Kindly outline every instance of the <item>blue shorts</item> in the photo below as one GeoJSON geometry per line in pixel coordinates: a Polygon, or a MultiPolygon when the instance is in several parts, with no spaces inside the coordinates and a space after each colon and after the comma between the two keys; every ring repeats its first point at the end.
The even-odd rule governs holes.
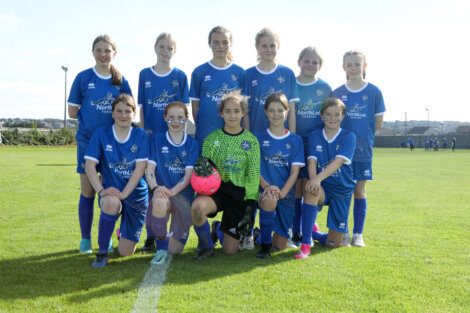
{"type": "Polygon", "coordinates": [[[76,172],[80,174],[86,174],[85,171],[85,164],[86,160],[84,158],[85,155],[89,144],[86,142],[77,142],[77,165],[76,172]]]}
{"type": "Polygon", "coordinates": [[[180,242],[185,245],[189,235],[189,231],[192,224],[191,211],[191,205],[194,198],[194,192],[191,188],[187,188],[177,195],[170,198],[171,204],[171,220],[169,236],[180,242]]]}
{"type": "Polygon", "coordinates": [[[148,202],[146,201],[138,203],[134,203],[123,199],[122,203],[121,220],[120,229],[121,233],[121,237],[129,240],[135,242],[139,241],[142,230],[145,220],[147,210],[148,206],[148,202]]]}
{"type": "Polygon", "coordinates": [[[372,162],[363,162],[353,161],[351,164],[353,171],[354,178],[358,181],[362,181],[373,180],[372,171],[372,162]]]}
{"type": "Polygon", "coordinates": [[[348,197],[337,199],[330,197],[325,193],[325,200],[324,205],[329,205],[327,220],[327,227],[331,230],[341,233],[348,233],[348,222],[349,210],[351,202],[352,197],[352,193],[347,196],[348,197]]]}
{"type": "Polygon", "coordinates": [[[277,204],[275,217],[273,231],[279,235],[285,238],[289,238],[289,234],[293,224],[295,213],[295,199],[293,193],[289,193],[287,197],[279,200],[277,204]]]}

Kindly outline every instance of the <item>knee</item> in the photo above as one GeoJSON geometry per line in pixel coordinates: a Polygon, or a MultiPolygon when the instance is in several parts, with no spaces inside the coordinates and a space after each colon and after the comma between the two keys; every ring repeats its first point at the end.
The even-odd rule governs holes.
{"type": "Polygon", "coordinates": [[[366,194],[365,189],[361,188],[356,188],[354,192],[354,198],[357,199],[361,199],[366,198],[366,194]]]}
{"type": "Polygon", "coordinates": [[[117,197],[113,196],[107,196],[104,198],[102,198],[101,203],[101,208],[104,213],[111,215],[117,215],[120,213],[121,207],[121,203],[119,199],[117,197]]]}
{"type": "Polygon", "coordinates": [[[317,204],[319,200],[320,196],[320,194],[315,195],[310,192],[311,191],[306,191],[305,195],[304,196],[304,202],[310,204],[317,204]]]}
{"type": "Polygon", "coordinates": [[[152,215],[155,217],[164,217],[168,214],[167,213],[169,206],[169,199],[153,198],[152,203],[152,215]]]}

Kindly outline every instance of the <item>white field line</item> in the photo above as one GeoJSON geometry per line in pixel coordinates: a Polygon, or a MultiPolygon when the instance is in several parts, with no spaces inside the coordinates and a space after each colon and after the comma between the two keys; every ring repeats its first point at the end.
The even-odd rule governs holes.
{"type": "Polygon", "coordinates": [[[163,285],[166,278],[166,274],[172,258],[171,255],[168,255],[168,259],[164,264],[160,265],[151,265],[146,273],[138,291],[138,295],[133,307],[130,313],[136,313],[157,312],[157,307],[160,295],[161,289],[163,285]]]}

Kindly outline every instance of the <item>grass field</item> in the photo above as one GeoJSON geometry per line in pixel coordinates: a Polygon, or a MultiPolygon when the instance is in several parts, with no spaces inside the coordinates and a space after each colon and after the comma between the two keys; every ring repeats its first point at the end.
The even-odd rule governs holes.
{"type": "MultiPolygon", "coordinates": [[[[375,180],[368,185],[369,209],[365,232],[366,248],[345,248],[333,250],[315,246],[312,257],[299,261],[293,259],[294,250],[275,254],[268,260],[258,260],[253,252],[243,252],[231,257],[224,256],[218,247],[216,257],[200,262],[191,261],[197,238],[192,232],[184,255],[173,258],[158,303],[158,312],[470,312],[470,150],[429,152],[394,149],[377,149],[375,153],[374,174],[375,180]]],[[[94,257],[78,255],[79,227],[76,207],[79,191],[78,177],[75,173],[75,148],[34,148],[0,147],[0,312],[130,312],[134,305],[140,285],[149,267],[150,255],[137,254],[128,258],[113,258],[108,266],[100,271],[89,266],[94,257]]],[[[326,214],[325,209],[319,216],[320,227],[324,229],[326,214]]],[[[93,230],[94,244],[96,248],[97,225],[96,221],[93,230]]],[[[99,211],[96,207],[94,220],[98,221],[99,211]]]]}

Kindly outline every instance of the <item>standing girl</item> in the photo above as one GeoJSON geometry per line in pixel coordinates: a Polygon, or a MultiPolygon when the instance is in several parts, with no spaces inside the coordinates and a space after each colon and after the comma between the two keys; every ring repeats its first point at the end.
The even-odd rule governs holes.
{"type": "Polygon", "coordinates": [[[240,236],[246,234],[252,224],[252,218],[254,207],[258,194],[260,171],[260,152],[258,140],[248,131],[241,127],[241,121],[247,110],[247,99],[237,91],[227,94],[220,103],[219,113],[224,121],[224,126],[210,134],[203,143],[202,155],[215,163],[222,180],[221,186],[216,193],[210,196],[198,196],[194,201],[191,208],[192,220],[199,241],[198,245],[199,249],[195,259],[202,259],[213,255],[214,240],[212,239],[207,217],[213,217],[220,211],[224,211],[220,225],[220,229],[223,233],[222,247],[225,254],[233,254],[238,251],[240,236]]]}
{"type": "Polygon", "coordinates": [[[258,56],[258,64],[250,68],[246,71],[246,82],[244,90],[244,94],[249,96],[249,112],[244,118],[244,127],[252,131],[263,131],[270,127],[264,111],[265,100],[273,93],[281,93],[285,94],[289,101],[290,108],[288,118],[288,127],[291,132],[296,132],[295,103],[299,100],[298,95],[295,76],[292,70],[284,66],[277,63],[276,57],[280,44],[278,35],[273,31],[267,28],[263,28],[255,37],[255,44],[258,56]]]}
{"type": "Polygon", "coordinates": [[[364,247],[365,245],[362,235],[365,222],[367,208],[366,191],[366,182],[373,179],[372,170],[372,161],[375,133],[378,133],[382,127],[385,108],[383,97],[379,88],[372,84],[365,81],[367,64],[365,56],[362,52],[356,51],[347,51],[343,57],[343,68],[346,73],[347,83],[336,89],[333,93],[335,97],[341,99],[347,107],[346,116],[341,126],[354,132],[357,138],[356,147],[353,160],[354,176],[357,181],[357,185],[354,192],[354,200],[353,213],[354,221],[353,236],[351,244],[358,247],[364,247]]]}
{"type": "MultiPolygon", "coordinates": [[[[154,49],[157,56],[157,62],[154,66],[141,70],[139,78],[138,103],[141,109],[140,116],[141,126],[150,134],[168,131],[168,126],[164,119],[164,111],[169,102],[178,101],[185,103],[189,103],[188,92],[188,83],[186,74],[177,68],[171,67],[171,60],[176,50],[176,43],[173,39],[170,33],[162,33],[156,38],[154,49]]],[[[147,234],[147,238],[141,251],[153,251],[154,247],[154,237],[149,223],[150,215],[149,215],[146,222],[147,234]]],[[[151,208],[147,213],[151,214],[151,208]]]]}
{"type": "Polygon", "coordinates": [[[300,169],[305,165],[302,139],[299,135],[293,134],[284,127],[284,123],[287,117],[289,106],[287,98],[282,94],[276,93],[268,97],[265,104],[265,113],[269,121],[269,128],[262,132],[254,132],[260,144],[261,154],[261,171],[260,186],[262,190],[259,200],[260,210],[260,226],[261,248],[256,257],[265,258],[270,256],[271,247],[277,250],[282,250],[286,248],[289,232],[292,227],[295,211],[294,203],[295,185],[300,169]],[[272,239],[272,233],[273,229],[275,233],[272,239]]]}
{"type": "Polygon", "coordinates": [[[113,125],[100,128],[94,133],[85,156],[86,161],[85,170],[91,184],[100,197],[99,203],[101,210],[98,237],[99,251],[92,266],[96,268],[104,267],[108,260],[108,247],[117,219],[121,214],[120,237],[118,249],[121,256],[128,256],[133,254],[143,226],[148,205],[148,187],[143,177],[148,158],[149,146],[147,135],[143,129],[132,127],[131,123],[135,115],[136,106],[132,96],[121,94],[112,102],[112,117],[115,121],[113,125]],[[98,174],[96,168],[96,164],[100,164],[101,180],[98,174]]]}
{"type": "Polygon", "coordinates": [[[241,67],[231,62],[233,58],[231,51],[232,41],[232,35],[230,31],[223,27],[217,26],[210,31],[208,40],[213,56],[210,61],[199,66],[194,70],[191,77],[190,96],[192,108],[192,112],[196,128],[196,132],[195,136],[201,145],[209,133],[224,126],[223,119],[219,116],[218,106],[223,96],[233,90],[240,89],[244,86],[245,72],[241,67]]]}
{"type": "MultiPolygon", "coordinates": [[[[331,97],[332,90],[329,84],[323,80],[317,77],[317,72],[321,69],[323,62],[323,58],[315,47],[306,47],[299,53],[298,64],[300,68],[300,73],[297,77],[297,86],[300,100],[296,105],[296,133],[300,135],[303,139],[304,147],[306,147],[308,134],[312,131],[323,127],[323,122],[320,117],[320,113],[322,102],[325,98],[331,97]]],[[[305,184],[308,179],[308,174],[307,167],[302,167],[300,172],[296,187],[295,204],[295,209],[296,213],[292,231],[292,240],[296,245],[300,245],[300,227],[301,205],[305,184]]]]}
{"type": "Polygon", "coordinates": [[[304,200],[302,207],[302,242],[299,253],[295,255],[295,259],[303,259],[310,255],[312,240],[312,230],[318,212],[323,204],[329,205],[327,223],[329,234],[313,233],[316,240],[329,247],[341,247],[343,240],[343,234],[347,233],[348,216],[352,193],[355,187],[355,182],[351,165],[351,160],[354,152],[356,139],[353,132],[340,128],[340,124],[344,117],[346,106],[337,98],[328,98],[323,101],[321,112],[321,117],[325,124],[324,128],[311,132],[308,138],[308,165],[309,179],[306,185],[304,200]]]}
{"type": "Polygon", "coordinates": [[[155,42],[154,49],[157,56],[157,62],[154,66],[142,69],[139,76],[138,103],[140,107],[140,118],[142,127],[150,134],[158,132],[164,132],[168,130],[167,122],[165,122],[163,113],[166,107],[170,102],[177,101],[185,103],[189,103],[188,92],[188,83],[186,74],[177,68],[171,67],[171,59],[176,51],[176,43],[173,39],[170,33],[161,33],[157,38],[155,42]]]}
{"type": "Polygon", "coordinates": [[[172,102],[164,109],[164,118],[168,126],[168,131],[155,134],[151,140],[151,150],[146,172],[147,181],[153,197],[151,211],[147,217],[155,238],[157,250],[151,264],[163,264],[167,258],[168,251],[172,254],[178,254],[182,252],[188,238],[191,221],[191,204],[194,193],[189,184],[194,164],[199,155],[200,147],[196,140],[186,134],[185,129],[189,114],[186,105],[180,102],[172,102]],[[167,230],[167,224],[170,212],[172,217],[169,236],[167,230]]]}
{"type": "MultiPolygon", "coordinates": [[[[78,212],[81,232],[80,253],[92,253],[91,236],[91,230],[93,219],[93,209],[95,193],[85,172],[85,164],[84,155],[87,150],[89,142],[95,130],[101,126],[112,126],[113,120],[111,115],[112,109],[111,104],[118,95],[123,93],[131,95],[131,90],[127,81],[115,67],[111,63],[116,54],[116,46],[113,40],[107,35],[100,35],[93,41],[92,52],[96,62],[95,66],[79,73],[73,82],[68,100],[68,110],[70,118],[78,118],[79,126],[76,134],[77,148],[77,172],[80,176],[80,182],[81,192],[78,207],[78,212]]],[[[110,250],[112,246],[110,242],[110,250]]]]}

